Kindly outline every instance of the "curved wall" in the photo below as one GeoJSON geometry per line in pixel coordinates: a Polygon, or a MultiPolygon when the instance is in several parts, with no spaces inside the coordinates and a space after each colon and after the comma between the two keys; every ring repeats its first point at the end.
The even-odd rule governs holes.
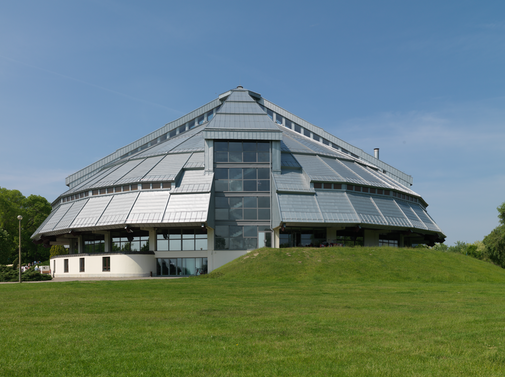
{"type": "Polygon", "coordinates": [[[156,262],[154,253],[144,254],[127,254],[117,253],[87,254],[84,253],[80,254],[61,255],[51,258],[50,263],[52,277],[59,278],[69,277],[74,278],[94,278],[99,277],[103,278],[124,277],[147,277],[152,275],[154,276],[156,272],[156,262]],[[110,271],[103,271],[103,258],[110,258],[110,271]],[[80,271],[81,264],[81,259],[84,259],[84,272],[80,271]],[[68,260],[68,272],[65,272],[65,260],[68,260]]]}

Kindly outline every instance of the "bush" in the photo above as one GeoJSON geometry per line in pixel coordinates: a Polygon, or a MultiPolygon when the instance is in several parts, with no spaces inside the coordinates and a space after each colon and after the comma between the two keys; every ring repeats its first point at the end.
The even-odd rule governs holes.
{"type": "MultiPolygon", "coordinates": [[[[11,266],[0,265],[0,282],[15,282],[19,281],[19,273],[17,268],[9,267],[11,266]]],[[[22,281],[38,281],[51,280],[52,278],[50,274],[42,274],[34,269],[34,267],[29,267],[31,268],[22,273],[22,281]]]]}
{"type": "Polygon", "coordinates": [[[19,269],[8,266],[0,265],[0,282],[14,282],[19,280],[19,275],[18,270],[19,269]]]}
{"type": "Polygon", "coordinates": [[[22,280],[25,281],[35,281],[52,280],[52,278],[50,274],[42,274],[38,271],[35,270],[34,267],[30,267],[29,269],[22,274],[22,280]]]}
{"type": "Polygon", "coordinates": [[[431,249],[447,252],[452,252],[470,256],[477,259],[486,261],[490,261],[490,256],[485,244],[481,241],[477,241],[472,244],[463,242],[458,240],[453,246],[448,246],[444,244],[437,244],[431,249]]]}

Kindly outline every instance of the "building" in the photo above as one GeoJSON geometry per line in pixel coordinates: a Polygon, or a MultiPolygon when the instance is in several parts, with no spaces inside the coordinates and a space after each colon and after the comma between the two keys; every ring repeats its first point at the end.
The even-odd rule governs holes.
{"type": "Polygon", "coordinates": [[[432,244],[443,241],[445,236],[426,211],[427,204],[420,195],[411,190],[412,177],[381,161],[377,153],[370,155],[264,99],[261,95],[238,86],[205,105],[67,177],[68,190],[53,203],[53,211],[32,237],[36,243],[67,245],[70,254],[52,258],[51,266],[54,276],[182,276],[206,273],[256,248],[264,246],[285,247],[304,245],[322,246],[340,244],[411,246],[420,243],[432,244]]]}

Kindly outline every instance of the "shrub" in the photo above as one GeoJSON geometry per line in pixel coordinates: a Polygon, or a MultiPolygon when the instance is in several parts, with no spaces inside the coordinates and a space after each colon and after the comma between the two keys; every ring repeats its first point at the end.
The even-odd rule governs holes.
{"type": "MultiPolygon", "coordinates": [[[[19,273],[17,268],[9,267],[11,266],[0,265],[0,282],[15,282],[19,281],[19,273]]],[[[52,278],[50,274],[42,274],[34,269],[34,267],[32,267],[26,271],[22,273],[22,281],[38,281],[51,280],[52,278]]]]}

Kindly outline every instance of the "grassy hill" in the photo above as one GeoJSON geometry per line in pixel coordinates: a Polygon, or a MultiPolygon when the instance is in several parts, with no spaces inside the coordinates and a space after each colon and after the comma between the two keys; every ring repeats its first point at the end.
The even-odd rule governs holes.
{"type": "Polygon", "coordinates": [[[409,282],[455,283],[472,282],[505,283],[505,270],[495,265],[460,254],[414,248],[372,247],[335,247],[331,248],[296,248],[276,249],[264,248],[253,251],[231,262],[212,272],[209,278],[274,281],[313,281],[336,282],[409,282]]]}
{"type": "Polygon", "coordinates": [[[259,249],[237,259],[209,274],[194,278],[111,281],[89,281],[0,284],[2,307],[0,314],[0,376],[276,376],[399,376],[505,376],[505,342],[503,338],[505,326],[505,269],[462,255],[422,249],[381,248],[259,249]]]}

